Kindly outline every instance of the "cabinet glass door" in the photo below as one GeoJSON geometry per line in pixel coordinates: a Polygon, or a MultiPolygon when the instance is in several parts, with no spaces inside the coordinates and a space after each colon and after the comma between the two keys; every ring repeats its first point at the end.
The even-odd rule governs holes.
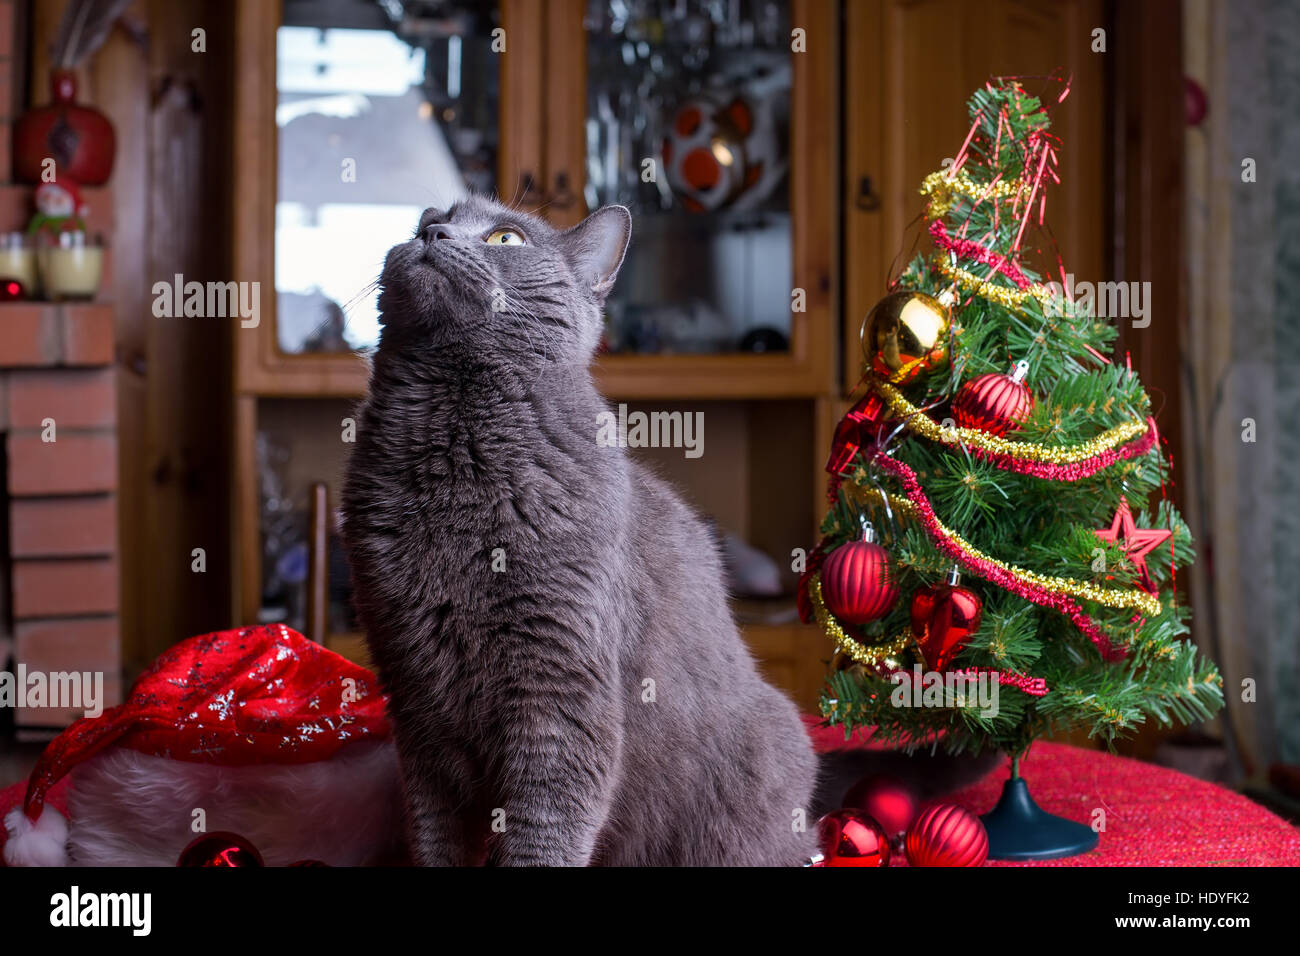
{"type": "Polygon", "coordinates": [[[587,0],[584,22],[587,38],[587,94],[585,199],[589,209],[615,202],[633,211],[636,236],[607,308],[606,351],[623,354],[782,352],[789,348],[792,275],[792,236],[789,191],[791,60],[789,5],[771,0],[587,0]]]}
{"type": "Polygon", "coordinates": [[[421,211],[428,206],[446,206],[470,192],[496,191],[500,55],[492,49],[500,17],[497,3],[478,0],[434,3],[401,0],[286,0],[276,42],[278,173],[275,236],[276,334],[279,350],[288,353],[344,352],[376,345],[379,331],[374,284],[388,248],[412,233],[421,211]]]}

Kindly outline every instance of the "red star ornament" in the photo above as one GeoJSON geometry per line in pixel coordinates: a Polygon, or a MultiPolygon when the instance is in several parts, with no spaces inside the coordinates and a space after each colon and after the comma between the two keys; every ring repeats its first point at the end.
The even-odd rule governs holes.
{"type": "Polygon", "coordinates": [[[1101,529],[1093,531],[1101,540],[1119,545],[1123,548],[1126,557],[1140,573],[1143,588],[1154,593],[1156,589],[1151,581],[1145,561],[1146,556],[1173,534],[1169,529],[1137,529],[1126,498],[1122,498],[1109,529],[1101,529]]]}

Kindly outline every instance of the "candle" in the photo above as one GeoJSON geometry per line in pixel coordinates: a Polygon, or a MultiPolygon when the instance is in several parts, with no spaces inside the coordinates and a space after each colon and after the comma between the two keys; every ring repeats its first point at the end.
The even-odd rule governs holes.
{"type": "Polygon", "coordinates": [[[56,301],[68,299],[92,299],[98,289],[103,266],[103,246],[97,241],[89,241],[84,232],[61,232],[58,237],[58,245],[41,249],[39,259],[44,290],[49,299],[56,301]]]}
{"type": "Polygon", "coordinates": [[[23,233],[13,232],[0,235],[0,280],[15,280],[21,283],[26,298],[36,298],[40,293],[35,250],[23,233]]]}

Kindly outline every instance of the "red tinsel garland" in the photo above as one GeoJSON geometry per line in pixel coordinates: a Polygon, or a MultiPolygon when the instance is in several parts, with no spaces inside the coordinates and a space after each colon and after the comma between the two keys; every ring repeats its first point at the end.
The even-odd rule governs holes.
{"type": "Polygon", "coordinates": [[[973,455],[992,464],[1001,470],[1028,475],[1052,481],[1075,481],[1087,478],[1120,460],[1125,460],[1146,455],[1155,445],[1158,435],[1154,418],[1148,418],[1149,430],[1138,438],[1119,448],[1106,450],[1083,462],[1060,464],[1022,460],[1011,454],[990,452],[977,448],[970,449],[973,455]]]}
{"type": "Polygon", "coordinates": [[[1116,646],[1097,626],[1073,598],[1021,580],[1005,569],[981,557],[967,553],[945,534],[914,472],[905,464],[884,454],[877,454],[874,460],[882,469],[895,475],[903,484],[907,497],[916,509],[918,518],[937,548],[972,572],[1034,604],[1056,610],[1068,617],[1094,644],[1105,660],[1121,660],[1127,653],[1125,648],[1116,646]]]}
{"type": "Polygon", "coordinates": [[[951,252],[955,252],[959,258],[976,261],[989,266],[1006,277],[1022,291],[1029,289],[1032,285],[1019,268],[1006,254],[997,253],[973,240],[949,237],[942,221],[937,219],[929,225],[929,232],[937,245],[951,252]]]}
{"type": "Polygon", "coordinates": [[[972,667],[949,672],[956,675],[973,677],[985,673],[996,675],[1000,685],[1015,687],[1025,693],[1037,697],[1045,696],[1050,690],[1047,685],[1045,679],[1020,673],[984,667],[972,667]]]}

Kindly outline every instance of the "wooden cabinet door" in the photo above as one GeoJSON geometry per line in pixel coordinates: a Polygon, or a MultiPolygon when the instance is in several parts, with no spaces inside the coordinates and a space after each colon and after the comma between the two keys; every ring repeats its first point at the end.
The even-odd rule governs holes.
{"type": "Polygon", "coordinates": [[[974,90],[994,76],[1020,76],[1031,93],[1050,87],[1048,75],[1057,70],[1072,78],[1070,96],[1053,111],[1053,130],[1064,143],[1058,167],[1063,182],[1048,192],[1047,218],[1067,271],[1095,282],[1104,279],[1106,207],[1104,185],[1107,177],[1105,53],[1092,53],[1093,30],[1105,27],[1102,3],[1098,0],[864,0],[845,4],[845,164],[844,169],[845,265],[843,382],[847,392],[861,377],[860,324],[871,307],[885,294],[887,284],[928,241],[921,228],[922,198],[917,191],[923,178],[956,153],[969,130],[966,101],[974,90]]]}
{"type": "Polygon", "coordinates": [[[287,396],[359,396],[365,391],[366,368],[349,347],[372,345],[378,334],[368,282],[388,245],[405,237],[423,207],[448,204],[468,189],[499,192],[507,201],[535,204],[543,161],[542,4],[536,0],[497,0],[441,18],[409,19],[395,28],[378,7],[319,6],[297,0],[238,0],[236,7],[236,69],[234,143],[234,258],[237,278],[260,285],[260,320],[235,336],[235,386],[238,393],[287,396]]]}
{"type": "MultiPolygon", "coordinates": [[[[576,224],[594,205],[621,202],[634,212],[633,239],[609,312],[611,349],[595,365],[599,383],[608,396],[627,399],[816,397],[833,386],[836,327],[832,314],[835,262],[839,42],[836,0],[794,0],[773,4],[621,4],[598,0],[545,0],[545,182],[541,210],[556,225],[576,224]],[[727,182],[732,171],[744,169],[744,196],[716,205],[702,204],[673,184],[673,161],[663,147],[679,118],[698,104],[702,131],[720,120],[711,144],[727,182]],[[645,315],[651,325],[669,315],[718,322],[727,331],[704,347],[640,345],[616,330],[634,326],[645,315]],[[736,121],[738,129],[763,128],[764,99],[764,76],[783,75],[786,89],[772,149],[737,151],[730,107],[743,99],[759,118],[736,121]],[[753,354],[742,348],[745,332],[772,328],[787,336],[789,349],[753,354]],[[647,184],[645,164],[651,164],[655,187],[647,184]],[[687,39],[686,20],[699,30],[687,39]]],[[[702,140],[683,134],[675,145],[678,157],[699,152],[702,140]]]]}

